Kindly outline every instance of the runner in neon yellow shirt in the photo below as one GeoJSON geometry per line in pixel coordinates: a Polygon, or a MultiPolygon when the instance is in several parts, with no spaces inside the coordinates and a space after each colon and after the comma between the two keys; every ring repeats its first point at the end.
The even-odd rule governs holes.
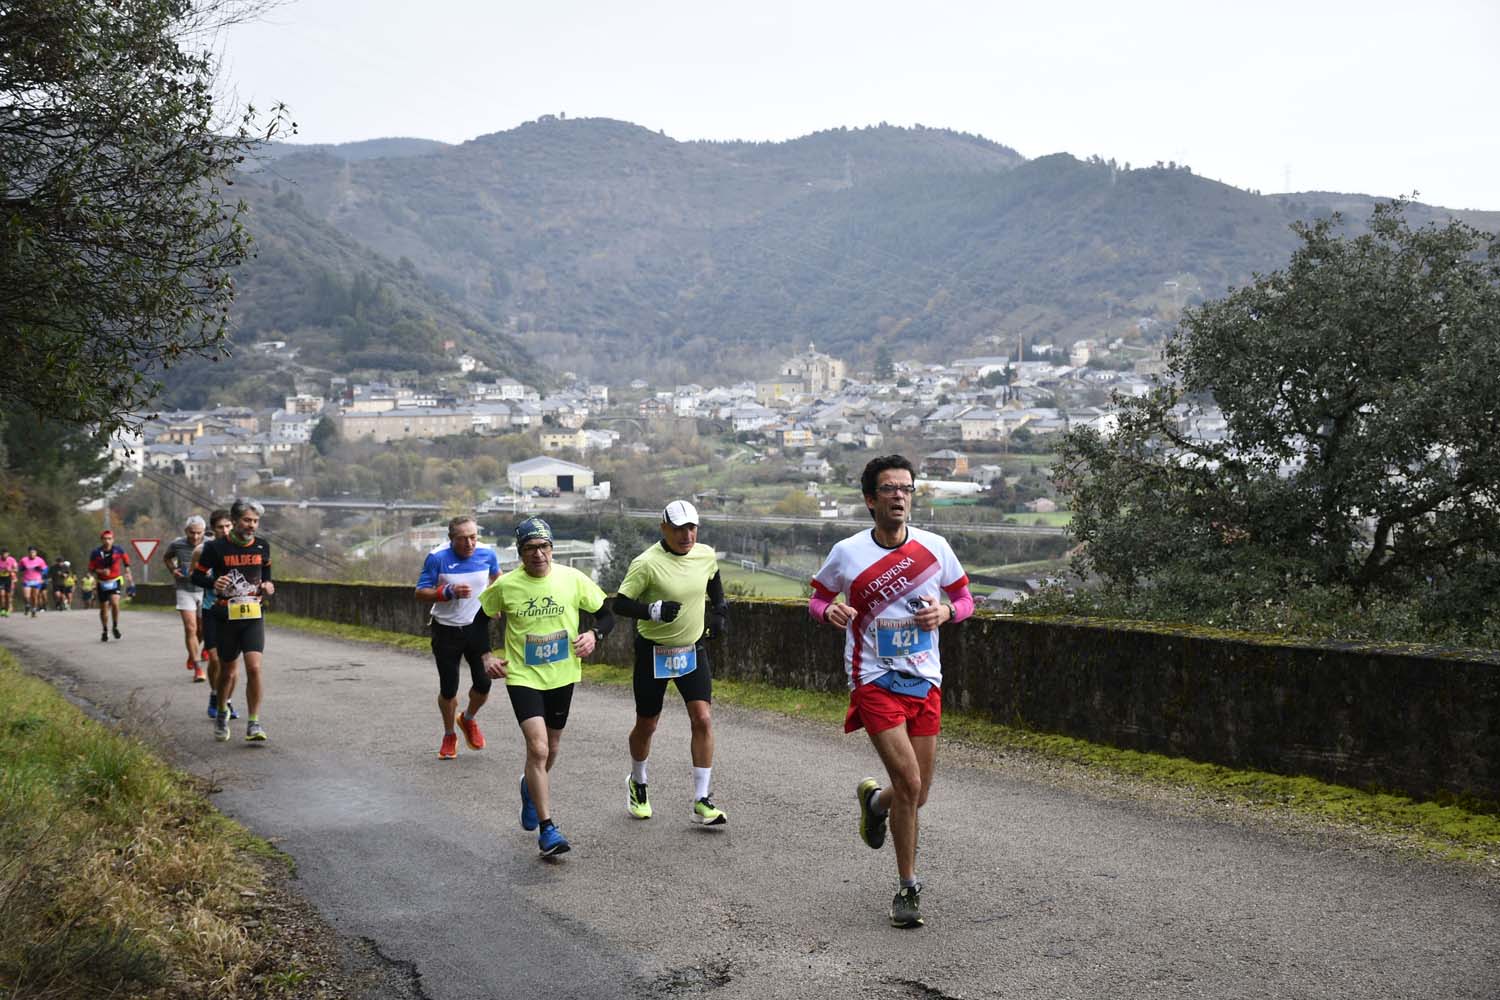
{"type": "Polygon", "coordinates": [[[506,678],[506,688],[526,744],[526,765],[520,784],[522,829],[538,829],[538,847],[544,858],[568,852],[571,846],[552,820],[549,773],[557,760],[562,732],[567,722],[574,686],[581,678],[581,658],[589,656],[615,623],[602,590],[586,575],[571,567],[552,564],[552,531],[544,519],[528,518],[514,529],[524,572],[510,572],[495,580],[479,594],[480,607],[492,618],[504,615],[505,629],[503,657],[485,653],[486,672],[493,678],[506,678]],[[579,610],[594,612],[596,625],[590,630],[579,632],[579,610]]]}
{"type": "Polygon", "coordinates": [[[612,604],[617,613],[637,619],[633,684],[637,719],[628,737],[632,771],[627,780],[627,810],[635,819],[649,819],[653,812],[647,791],[647,761],[669,681],[676,685],[690,719],[694,791],[691,818],[700,825],[726,825],[728,815],[714,804],[710,789],[714,742],[711,723],[711,672],[704,640],[723,636],[727,625],[727,604],[713,548],[697,542],[698,512],[691,502],[677,499],[664,508],[661,525],[662,540],[634,558],[612,604]]]}

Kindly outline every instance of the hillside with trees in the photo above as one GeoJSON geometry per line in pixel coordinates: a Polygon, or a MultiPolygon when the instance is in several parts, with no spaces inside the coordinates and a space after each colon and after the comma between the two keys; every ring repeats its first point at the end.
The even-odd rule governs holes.
{"type": "MultiPolygon", "coordinates": [[[[783,143],[681,142],[623,121],[547,118],[452,147],[393,139],[395,155],[283,148],[244,182],[261,256],[245,268],[240,327],[250,337],[278,331],[322,358],[346,349],[363,365],[391,352],[414,357],[455,330],[503,364],[523,351],[594,377],[698,380],[765,374],[764,358],[810,342],[859,364],[871,364],[880,349],[922,361],[997,351],[1021,338],[1067,344],[1083,337],[1136,338],[1143,318],[1172,322],[1181,307],[1212,299],[1283,262],[1297,243],[1289,226],[1370,200],[1338,193],[1262,196],[1197,176],[1180,164],[1138,167],[1062,154],[1031,160],[984,138],[931,128],[834,129],[783,143]],[[339,319],[368,298],[372,284],[417,307],[416,325],[397,322],[396,312],[362,334],[339,319]]],[[[1442,211],[1413,205],[1414,223],[1444,217],[1442,211]]],[[[1494,215],[1468,221],[1494,226],[1494,215]]]]}
{"type": "Polygon", "coordinates": [[[1500,576],[1500,466],[1493,443],[1500,416],[1494,371],[1500,360],[1500,241],[1462,222],[1411,227],[1397,201],[1377,208],[1362,235],[1350,237],[1332,219],[1298,227],[1299,246],[1287,265],[1220,299],[1188,310],[1166,350],[1170,378],[1146,396],[1120,402],[1117,431],[1107,436],[1088,426],[1065,434],[1055,477],[1074,512],[1075,566],[1081,578],[1097,577],[1099,592],[1079,598],[1070,611],[1236,625],[1352,638],[1417,636],[1494,645],[1500,576]],[[1184,429],[1210,399],[1226,421],[1223,437],[1199,438],[1184,429]]]}

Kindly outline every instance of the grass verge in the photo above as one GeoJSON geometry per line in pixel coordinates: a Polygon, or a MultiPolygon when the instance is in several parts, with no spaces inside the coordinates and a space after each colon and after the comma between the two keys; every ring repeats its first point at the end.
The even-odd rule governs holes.
{"type": "MultiPolygon", "coordinates": [[[[1118,749],[1073,738],[1000,725],[969,714],[944,712],[944,736],[1003,754],[1023,755],[1079,769],[1109,786],[1119,779],[1170,790],[1266,815],[1277,814],[1370,834],[1383,843],[1431,857],[1464,862],[1500,873],[1500,803],[1421,801],[1398,795],[1366,791],[1303,777],[1235,769],[1165,755],[1118,749]]],[[[848,696],[714,678],[715,701],[833,724],[842,724],[848,696]]],[[[275,623],[313,633],[425,651],[429,648],[426,638],[279,615],[275,623]]],[[[605,664],[584,664],[585,683],[629,686],[630,668],[605,664]]]]}
{"type": "Polygon", "coordinates": [[[770,573],[747,571],[733,563],[721,560],[718,565],[722,580],[729,593],[750,596],[776,598],[803,598],[808,592],[808,586],[805,581],[796,580],[770,573]]]}
{"type": "Polygon", "coordinates": [[[10,652],[0,650],[0,943],[0,994],[16,1000],[47,1000],[85,996],[191,998],[292,996],[278,984],[301,982],[312,975],[263,909],[268,905],[266,856],[286,862],[270,845],[211,808],[197,783],[160,762],[139,740],[92,721],[44,681],[26,675],[10,652]]]}

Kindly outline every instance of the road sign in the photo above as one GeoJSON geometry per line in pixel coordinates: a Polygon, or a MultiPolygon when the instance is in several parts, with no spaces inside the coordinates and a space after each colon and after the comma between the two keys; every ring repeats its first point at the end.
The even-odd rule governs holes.
{"type": "Polygon", "coordinates": [[[141,559],[143,564],[147,564],[160,543],[161,538],[140,538],[131,540],[131,544],[141,559]]]}

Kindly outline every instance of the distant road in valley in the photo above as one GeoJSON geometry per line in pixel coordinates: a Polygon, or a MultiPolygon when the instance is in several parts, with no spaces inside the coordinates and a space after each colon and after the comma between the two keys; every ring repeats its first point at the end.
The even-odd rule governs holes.
{"type": "MultiPolygon", "coordinates": [[[[1008,534],[1060,536],[1065,534],[1065,528],[1039,525],[1001,524],[977,524],[955,521],[931,520],[917,516],[910,522],[918,527],[946,534],[968,533],[983,534],[1008,534]]],[[[731,523],[803,525],[811,526],[826,525],[857,529],[867,527],[871,524],[869,518],[861,519],[807,517],[767,514],[748,514],[708,511],[704,516],[710,520],[731,523]]],[[[628,509],[621,512],[626,516],[660,521],[661,510],[628,509]]]]}
{"type": "MultiPolygon", "coordinates": [[[[312,509],[380,510],[439,513],[443,508],[441,504],[397,499],[389,500],[355,498],[274,499],[262,501],[269,507],[312,509]]],[[[1005,534],[1062,537],[1065,528],[1044,525],[1000,524],[977,524],[958,521],[932,520],[918,516],[911,522],[917,526],[947,534],[1005,534]]],[[[709,510],[706,516],[714,521],[729,523],[797,525],[815,526],[824,525],[856,529],[869,526],[869,519],[806,517],[770,514],[738,513],[709,510]]],[[[522,509],[545,514],[550,511],[575,514],[613,511],[601,504],[569,505],[570,497],[558,498],[529,498],[522,509]]],[[[661,510],[623,509],[617,513],[636,519],[660,520],[661,510]]],[[[504,509],[485,513],[512,513],[504,509]]]]}

